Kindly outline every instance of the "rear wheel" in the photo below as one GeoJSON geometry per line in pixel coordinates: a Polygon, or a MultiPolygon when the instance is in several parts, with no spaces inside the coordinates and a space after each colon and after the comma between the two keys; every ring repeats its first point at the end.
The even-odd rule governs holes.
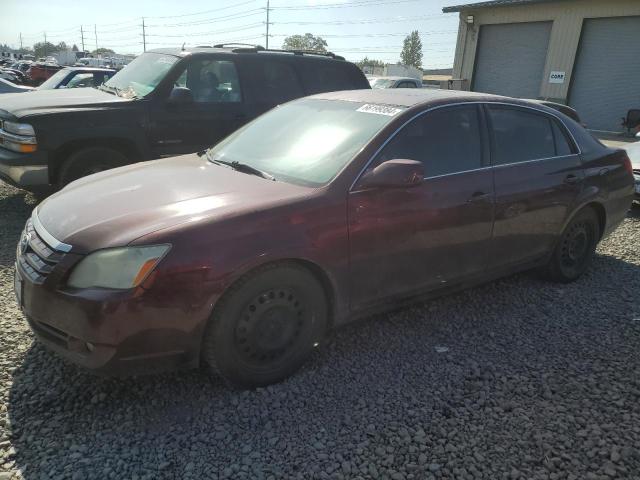
{"type": "Polygon", "coordinates": [[[203,337],[202,356],[204,362],[212,372],[217,373],[233,386],[240,388],[253,388],[279,382],[297,370],[321,341],[326,333],[328,312],[326,296],[323,287],[313,274],[303,267],[293,264],[274,264],[261,269],[239,280],[224,296],[216,307],[203,337]]]}
{"type": "Polygon", "coordinates": [[[600,236],[600,229],[597,215],[592,208],[585,208],[576,215],[566,227],[561,236],[547,268],[548,275],[552,280],[567,283],[577,280],[586,270],[591,262],[600,236]]]}
{"type": "Polygon", "coordinates": [[[59,186],[63,187],[75,180],[99,172],[124,165],[129,163],[127,157],[119,151],[106,147],[88,147],[73,153],[63,165],[59,175],[59,186]]]}

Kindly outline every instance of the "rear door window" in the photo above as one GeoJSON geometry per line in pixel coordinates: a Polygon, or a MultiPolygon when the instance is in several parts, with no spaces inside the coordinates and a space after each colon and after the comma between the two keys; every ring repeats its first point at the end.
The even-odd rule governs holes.
{"type": "Polygon", "coordinates": [[[327,60],[318,59],[313,61],[305,61],[298,62],[298,69],[307,93],[311,94],[324,92],[365,88],[356,76],[356,73],[351,71],[350,64],[327,60]]]}
{"type": "Polygon", "coordinates": [[[559,156],[565,156],[570,155],[574,153],[572,148],[567,137],[562,128],[558,125],[557,121],[552,121],[553,131],[555,143],[556,153],[559,156]]]}
{"type": "Polygon", "coordinates": [[[494,165],[501,165],[555,157],[557,156],[553,130],[553,124],[550,118],[544,114],[517,108],[490,106],[488,108],[493,140],[492,160],[494,165]]]}
{"type": "Polygon", "coordinates": [[[290,63],[279,61],[268,60],[261,62],[261,75],[262,91],[267,99],[275,104],[283,103],[306,95],[295,70],[290,63]]]}
{"type": "Polygon", "coordinates": [[[416,84],[414,82],[404,81],[402,83],[401,81],[397,87],[398,88],[416,88],[416,84]]]}

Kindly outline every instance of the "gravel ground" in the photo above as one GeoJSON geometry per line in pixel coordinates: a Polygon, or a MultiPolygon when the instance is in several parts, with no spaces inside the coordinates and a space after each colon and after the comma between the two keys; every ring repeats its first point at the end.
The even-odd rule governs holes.
{"type": "Polygon", "coordinates": [[[640,478],[640,302],[640,213],[631,213],[622,226],[602,244],[590,273],[577,283],[565,286],[546,283],[531,275],[519,275],[458,294],[349,326],[337,332],[302,371],[282,384],[250,392],[233,391],[198,371],[118,380],[92,377],[62,362],[36,345],[13,299],[12,278],[14,247],[35,200],[0,183],[0,479],[169,479],[266,478],[480,479],[581,479],[640,478]]]}

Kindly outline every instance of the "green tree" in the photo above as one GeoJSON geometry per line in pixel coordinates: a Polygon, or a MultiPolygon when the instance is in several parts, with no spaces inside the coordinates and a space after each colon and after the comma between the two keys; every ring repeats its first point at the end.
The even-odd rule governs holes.
{"type": "Polygon", "coordinates": [[[374,59],[370,59],[366,56],[361,60],[357,62],[356,61],[356,65],[362,69],[364,66],[379,67],[384,67],[385,63],[379,60],[374,59]]]}
{"type": "Polygon", "coordinates": [[[285,50],[302,50],[318,52],[327,52],[327,42],[319,36],[315,36],[310,33],[306,33],[305,35],[293,35],[285,38],[282,47],[285,50]]]}
{"type": "Polygon", "coordinates": [[[413,66],[421,69],[423,56],[422,51],[422,43],[418,32],[417,30],[411,32],[404,40],[403,48],[401,54],[401,63],[408,66],[413,66]]]}
{"type": "Polygon", "coordinates": [[[76,44],[73,44],[72,49],[73,52],[78,52],[79,50],[76,44]]]}
{"type": "Polygon", "coordinates": [[[34,56],[37,58],[45,57],[60,50],[59,47],[47,41],[48,42],[38,42],[33,45],[34,56]]]}
{"type": "Polygon", "coordinates": [[[116,52],[114,50],[106,48],[99,48],[91,52],[92,54],[97,55],[108,55],[106,56],[114,55],[116,52]]]}

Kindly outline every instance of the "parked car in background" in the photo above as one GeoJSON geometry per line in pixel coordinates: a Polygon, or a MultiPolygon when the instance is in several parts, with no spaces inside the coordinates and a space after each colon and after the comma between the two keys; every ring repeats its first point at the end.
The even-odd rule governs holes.
{"type": "MultiPolygon", "coordinates": [[[[129,373],[161,368],[194,367],[202,363],[235,386],[252,387],[278,382],[295,371],[323,340],[328,329],[356,317],[531,268],[544,268],[551,280],[573,282],[588,269],[598,242],[624,219],[633,195],[633,177],[626,152],[605,147],[574,121],[555,110],[524,101],[491,95],[425,90],[366,90],[326,93],[293,101],[267,112],[207,151],[119,168],[78,180],[43,202],[34,211],[19,242],[15,282],[18,301],[39,341],[74,363],[96,371],[129,373]]],[[[260,60],[280,57],[266,53],[260,60]]]]}
{"type": "MultiPolygon", "coordinates": [[[[635,141],[637,142],[627,144],[624,148],[626,151],[631,161],[635,182],[635,202],[640,204],[640,141],[635,141]]],[[[640,134],[638,134],[638,138],[640,138],[640,134]]]]}
{"type": "Polygon", "coordinates": [[[326,91],[370,88],[359,67],[333,54],[312,54],[294,51],[286,52],[244,47],[219,46],[188,49],[161,49],[142,54],[102,85],[92,88],[68,90],[38,90],[27,95],[3,95],[0,99],[0,118],[5,124],[4,134],[11,137],[0,148],[0,178],[21,188],[34,191],[59,187],[85,175],[134,162],[201,150],[214,144],[255,117],[279,104],[307,95],[326,91]]]}
{"type": "Polygon", "coordinates": [[[384,76],[386,77],[374,77],[369,80],[370,82],[371,88],[377,89],[398,88],[422,88],[422,81],[414,78],[406,77],[384,76]]]}
{"type": "Polygon", "coordinates": [[[9,93],[21,93],[33,90],[35,88],[23,85],[19,85],[7,80],[0,78],[0,94],[9,93]]]}
{"type": "Polygon", "coordinates": [[[64,67],[48,79],[37,88],[39,90],[47,90],[65,88],[76,88],[97,87],[109,79],[116,73],[116,69],[103,68],[81,67],[64,67]]]}

